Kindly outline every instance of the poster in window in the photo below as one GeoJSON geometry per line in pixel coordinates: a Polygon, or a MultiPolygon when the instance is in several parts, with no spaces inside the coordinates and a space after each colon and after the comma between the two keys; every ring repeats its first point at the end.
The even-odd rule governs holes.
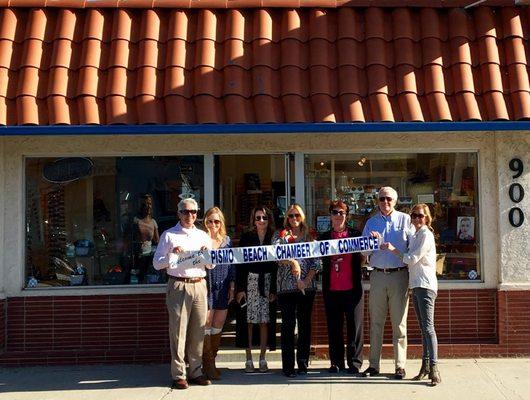
{"type": "Polygon", "coordinates": [[[331,227],[331,221],[329,216],[317,216],[317,232],[321,233],[323,232],[327,232],[331,227]]]}
{"type": "Polygon", "coordinates": [[[474,231],[474,217],[468,216],[458,216],[457,219],[457,240],[464,242],[474,242],[475,238],[474,231]]]}

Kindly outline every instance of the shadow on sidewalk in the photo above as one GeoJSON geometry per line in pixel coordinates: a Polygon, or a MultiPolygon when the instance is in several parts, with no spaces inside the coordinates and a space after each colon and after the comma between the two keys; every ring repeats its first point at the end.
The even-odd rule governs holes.
{"type": "MultiPolygon", "coordinates": [[[[165,364],[151,364],[147,365],[102,365],[80,366],[8,368],[0,369],[0,393],[19,392],[74,391],[82,391],[133,388],[159,388],[163,390],[168,389],[171,381],[169,374],[169,366],[165,364]]],[[[279,369],[272,369],[266,373],[245,373],[242,369],[230,368],[221,368],[223,379],[213,382],[213,386],[251,385],[255,386],[264,385],[295,385],[332,384],[384,384],[427,385],[427,380],[420,382],[408,380],[392,380],[392,374],[382,374],[376,377],[364,378],[345,373],[331,374],[325,369],[309,369],[309,373],[305,375],[298,375],[294,378],[286,378],[279,369]]]]}

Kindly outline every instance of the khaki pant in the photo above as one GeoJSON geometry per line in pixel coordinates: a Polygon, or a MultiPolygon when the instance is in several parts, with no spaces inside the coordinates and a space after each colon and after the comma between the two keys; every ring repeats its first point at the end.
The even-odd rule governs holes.
{"type": "Polygon", "coordinates": [[[201,369],[203,350],[204,333],[207,314],[207,287],[204,279],[197,283],[187,283],[169,278],[166,296],[166,303],[169,315],[169,335],[171,354],[171,374],[173,379],[186,379],[186,375],[190,378],[195,378],[203,374],[201,369]],[[188,374],[186,374],[186,365],[185,356],[189,365],[188,374]]]}
{"type": "Polygon", "coordinates": [[[388,311],[390,311],[390,316],[391,320],[395,365],[396,368],[404,368],[406,362],[407,340],[407,320],[409,296],[408,295],[408,283],[409,277],[407,268],[402,270],[386,274],[384,272],[373,270],[370,275],[369,309],[370,313],[370,353],[369,360],[370,366],[379,370],[383,338],[384,327],[388,311]]]}

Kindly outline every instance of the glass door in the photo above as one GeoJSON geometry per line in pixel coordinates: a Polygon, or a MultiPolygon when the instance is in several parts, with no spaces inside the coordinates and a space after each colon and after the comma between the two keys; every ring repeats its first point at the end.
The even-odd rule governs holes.
{"type": "Polygon", "coordinates": [[[263,205],[271,209],[275,218],[276,227],[281,226],[286,208],[289,203],[294,202],[294,187],[295,183],[294,168],[294,159],[291,154],[281,153],[283,154],[247,155],[217,155],[214,160],[215,166],[214,179],[216,183],[214,196],[215,204],[219,205],[225,215],[228,234],[236,244],[242,232],[249,226],[251,209],[259,205],[263,205]]]}

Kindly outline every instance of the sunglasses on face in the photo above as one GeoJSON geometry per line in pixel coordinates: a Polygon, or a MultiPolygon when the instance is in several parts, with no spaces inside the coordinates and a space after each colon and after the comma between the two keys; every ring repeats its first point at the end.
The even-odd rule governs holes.
{"type": "Polygon", "coordinates": [[[298,219],[302,217],[301,216],[299,213],[291,213],[293,214],[288,214],[288,218],[294,219],[294,218],[298,219]]]}
{"type": "Polygon", "coordinates": [[[211,224],[220,225],[221,223],[221,221],[219,220],[207,220],[206,222],[207,224],[211,224]]]}
{"type": "Polygon", "coordinates": [[[420,218],[418,219],[422,219],[426,216],[424,214],[420,214],[416,213],[412,212],[414,213],[411,213],[411,218],[413,219],[420,218]]]}
{"type": "Polygon", "coordinates": [[[195,215],[197,214],[197,210],[191,210],[185,209],[183,210],[179,210],[179,214],[180,213],[184,215],[195,215]]]}
{"type": "Polygon", "coordinates": [[[268,217],[267,216],[259,215],[260,216],[255,216],[255,221],[267,221],[268,219],[268,217]]]}
{"type": "Polygon", "coordinates": [[[334,216],[341,215],[339,216],[344,216],[346,214],[344,210],[332,210],[331,213],[334,216]]]}
{"type": "Polygon", "coordinates": [[[388,202],[390,202],[394,199],[391,197],[385,196],[381,196],[380,198],[379,196],[379,201],[382,202],[384,202],[386,200],[388,202]]]}

